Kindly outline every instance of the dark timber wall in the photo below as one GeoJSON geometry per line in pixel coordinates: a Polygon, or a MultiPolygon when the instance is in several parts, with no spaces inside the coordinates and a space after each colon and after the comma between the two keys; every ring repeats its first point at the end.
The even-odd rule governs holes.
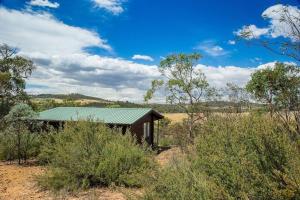
{"type": "Polygon", "coordinates": [[[131,125],[130,131],[134,134],[135,134],[138,142],[141,143],[143,142],[144,132],[144,123],[149,122],[150,124],[150,133],[148,138],[145,138],[145,140],[148,144],[153,145],[154,137],[153,138],[154,128],[154,118],[153,114],[149,113],[151,114],[146,115],[142,118],[138,120],[138,121],[131,125]]]}

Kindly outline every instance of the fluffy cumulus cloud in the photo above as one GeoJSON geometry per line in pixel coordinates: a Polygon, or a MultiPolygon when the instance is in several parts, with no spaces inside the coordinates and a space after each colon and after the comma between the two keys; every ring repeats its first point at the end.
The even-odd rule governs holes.
{"type": "Polygon", "coordinates": [[[255,26],[257,25],[251,25],[247,26],[243,26],[242,28],[235,32],[233,33],[239,36],[243,36],[243,34],[245,34],[248,36],[245,38],[250,39],[256,39],[262,36],[262,35],[266,35],[269,31],[269,28],[259,28],[255,26]]]}
{"type": "Polygon", "coordinates": [[[196,66],[205,74],[209,83],[213,86],[217,88],[223,88],[226,84],[227,83],[231,82],[239,85],[240,86],[244,86],[247,82],[249,80],[251,73],[256,69],[254,68],[245,68],[234,66],[217,66],[219,67],[212,66],[208,66],[200,64],[196,66]]]}
{"type": "Polygon", "coordinates": [[[224,47],[222,47],[216,44],[216,42],[212,40],[207,40],[200,43],[193,49],[198,50],[199,50],[210,56],[212,56],[214,57],[227,55],[230,53],[222,48],[224,47]]]}
{"type": "MultiPolygon", "coordinates": [[[[251,74],[257,70],[263,69],[269,67],[271,68],[274,67],[277,61],[273,61],[275,62],[270,62],[263,64],[261,64],[255,67],[249,67],[227,66],[210,66],[199,64],[196,67],[200,69],[206,76],[209,83],[213,86],[219,88],[223,88],[228,82],[234,83],[242,87],[246,85],[250,78],[251,74]]],[[[284,63],[292,65],[296,63],[288,62],[284,63]]]]}
{"type": "Polygon", "coordinates": [[[0,28],[0,39],[2,43],[6,43],[19,48],[23,51],[30,52],[36,52],[53,54],[58,53],[76,53],[81,52],[83,48],[92,46],[102,48],[110,51],[112,48],[107,44],[106,40],[102,39],[97,33],[84,29],[67,25],[57,20],[51,15],[47,13],[34,13],[25,11],[9,10],[0,6],[0,28]]]}
{"type": "Polygon", "coordinates": [[[98,34],[88,30],[68,25],[56,19],[48,13],[39,13],[24,11],[10,10],[0,6],[0,27],[0,43],[4,43],[18,48],[20,54],[33,60],[37,67],[28,83],[27,91],[31,93],[64,93],[77,92],[89,95],[116,100],[130,100],[132,101],[141,100],[152,79],[158,78],[159,74],[157,70],[156,66],[144,65],[140,64],[120,58],[113,58],[90,54],[85,51],[85,47],[98,47],[110,51],[111,47],[98,34]]]}
{"type": "MultiPolygon", "coordinates": [[[[67,56],[26,55],[24,56],[30,56],[38,67],[28,82],[30,87],[26,90],[32,94],[43,93],[80,93],[88,95],[100,97],[113,100],[117,100],[141,102],[146,91],[150,86],[151,80],[161,78],[156,65],[145,65],[126,60],[119,58],[112,58],[95,55],[81,54],[74,54],[67,56]]],[[[199,64],[195,67],[202,70],[205,74],[210,84],[215,87],[219,88],[223,88],[226,82],[234,82],[240,86],[244,86],[250,78],[250,76],[255,70],[274,66],[274,62],[251,68],[234,66],[210,66],[199,64]]],[[[159,96],[156,100],[161,102],[165,99],[159,96]]]]}
{"type": "Polygon", "coordinates": [[[263,12],[262,15],[265,18],[270,20],[270,24],[269,29],[270,35],[274,38],[281,36],[295,40],[295,39],[299,40],[299,33],[297,38],[295,38],[295,32],[299,31],[299,27],[295,27],[291,26],[291,22],[297,25],[299,25],[300,17],[300,10],[298,7],[294,6],[285,6],[281,4],[279,4],[270,7],[263,12]],[[283,17],[289,20],[290,21],[282,21],[283,17]]]}
{"type": "Polygon", "coordinates": [[[293,40],[299,40],[299,34],[296,33],[299,31],[299,26],[298,28],[300,17],[300,9],[296,6],[277,4],[266,9],[262,14],[263,18],[269,21],[269,27],[259,28],[255,26],[257,25],[252,25],[244,26],[239,30],[234,32],[234,34],[239,35],[246,33],[249,39],[256,39],[262,36],[269,36],[273,38],[276,38],[281,36],[293,40]],[[296,26],[290,25],[294,23],[296,26]]]}
{"type": "Polygon", "coordinates": [[[31,59],[37,64],[38,68],[28,82],[32,87],[28,88],[28,91],[32,93],[65,93],[76,92],[99,97],[115,100],[123,100],[138,101],[142,100],[144,93],[149,86],[152,79],[159,78],[160,75],[156,66],[145,65],[136,63],[119,58],[112,58],[86,54],[70,54],[72,55],[63,56],[30,55],[31,59]]]}
{"type": "Polygon", "coordinates": [[[123,9],[122,4],[125,1],[123,0],[93,0],[93,1],[97,7],[105,9],[110,12],[114,14],[114,15],[118,15],[124,11],[124,7],[123,9]]]}
{"type": "Polygon", "coordinates": [[[59,3],[55,2],[51,2],[48,0],[30,0],[32,1],[28,2],[29,5],[34,6],[46,7],[53,8],[57,8],[61,5],[59,3]]]}
{"type": "Polygon", "coordinates": [[[143,55],[141,55],[137,54],[133,56],[132,59],[135,60],[141,60],[150,61],[154,61],[154,60],[151,56],[143,55]]]}

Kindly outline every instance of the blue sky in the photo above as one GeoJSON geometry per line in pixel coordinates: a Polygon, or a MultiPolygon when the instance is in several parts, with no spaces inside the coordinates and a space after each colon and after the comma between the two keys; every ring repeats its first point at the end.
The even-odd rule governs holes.
{"type": "MultiPolygon", "coordinates": [[[[7,43],[20,49],[20,53],[29,57],[36,61],[39,66],[28,86],[30,92],[48,92],[55,93],[68,92],[71,86],[92,84],[95,88],[93,93],[88,93],[85,89],[77,90],[72,89],[71,92],[79,92],[91,95],[121,100],[128,100],[139,101],[141,97],[136,98],[136,94],[147,89],[146,82],[157,76],[156,72],[151,72],[158,65],[161,58],[172,53],[185,53],[198,52],[204,56],[199,63],[209,68],[204,70],[215,73],[216,68],[221,66],[225,68],[229,66],[238,68],[233,72],[229,70],[229,74],[241,70],[254,68],[262,64],[277,61],[293,61],[285,57],[276,55],[261,47],[247,44],[243,42],[233,42],[236,37],[234,33],[246,25],[254,24],[258,28],[268,27],[271,20],[264,20],[261,15],[267,9],[279,3],[289,5],[299,9],[299,0],[284,1],[270,0],[253,0],[249,1],[233,0],[224,1],[216,0],[203,1],[191,0],[80,0],[73,1],[61,0],[0,0],[0,19],[7,30],[0,30],[0,43],[7,43]],[[99,80],[108,79],[104,82],[98,81],[96,76],[93,83],[82,79],[82,71],[89,72],[86,68],[94,63],[99,66],[92,69],[97,71],[99,80]],[[50,79],[59,74],[64,81],[55,87],[50,87],[47,78],[42,78],[46,73],[50,79]],[[9,26],[17,26],[17,22],[12,19],[24,16],[25,21],[20,25],[19,34],[8,35],[14,29],[9,26]],[[135,86],[128,83],[131,81],[135,82],[135,79],[130,79],[130,73],[134,73],[141,85],[135,86]],[[145,69],[156,75],[145,77],[139,74],[139,70],[145,69]],[[105,70],[105,79],[99,70],[111,63],[115,64],[105,70]],[[71,76],[62,76],[61,73],[79,72],[71,76]],[[115,74],[129,72],[127,77],[121,77],[115,74]],[[125,69],[117,72],[118,62],[125,69]],[[48,21],[52,26],[43,27],[48,21]],[[69,88],[64,91],[58,88],[64,87],[69,88]],[[72,28],[79,29],[77,34],[72,28]],[[115,81],[120,84],[108,84],[115,81]],[[63,68],[67,62],[70,66],[63,68]],[[25,37],[26,33],[33,37],[25,37]],[[48,44],[46,40],[54,41],[48,44]],[[65,44],[64,37],[68,37],[65,44]],[[44,88],[49,86],[49,90],[44,88]]],[[[274,37],[273,40],[280,40],[280,37],[274,37]]],[[[218,77],[226,77],[223,73],[218,77]]]]}

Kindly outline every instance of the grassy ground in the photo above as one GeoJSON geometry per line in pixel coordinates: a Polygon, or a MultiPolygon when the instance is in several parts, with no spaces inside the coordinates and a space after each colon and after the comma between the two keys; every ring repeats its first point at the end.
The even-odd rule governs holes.
{"type": "MultiPolygon", "coordinates": [[[[29,162],[29,164],[20,166],[16,164],[16,162],[11,163],[7,162],[0,162],[0,200],[17,200],[21,199],[24,200],[41,199],[50,200],[54,199],[75,200],[91,199],[104,200],[119,200],[134,199],[134,197],[142,195],[142,189],[130,189],[118,187],[119,188],[96,188],[84,191],[74,194],[63,193],[55,194],[51,193],[48,191],[43,190],[38,186],[36,182],[35,177],[45,172],[45,168],[41,166],[35,165],[34,162],[29,162]]],[[[173,148],[163,152],[156,156],[156,160],[162,167],[165,166],[181,153],[179,148],[173,148]]]]}

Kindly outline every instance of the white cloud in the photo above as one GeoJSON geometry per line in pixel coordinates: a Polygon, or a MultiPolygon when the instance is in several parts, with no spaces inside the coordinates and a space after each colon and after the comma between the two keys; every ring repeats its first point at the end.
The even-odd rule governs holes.
{"type": "Polygon", "coordinates": [[[140,64],[119,58],[112,58],[95,55],[82,54],[60,55],[49,56],[40,54],[22,54],[31,58],[37,65],[37,69],[29,80],[27,91],[31,93],[71,93],[75,92],[104,98],[114,100],[142,101],[144,93],[150,86],[151,80],[159,78],[160,76],[156,66],[146,65],[140,64]]]}
{"type": "Polygon", "coordinates": [[[221,46],[217,45],[215,41],[211,40],[206,40],[197,45],[194,49],[203,51],[205,53],[211,56],[217,57],[218,56],[223,56],[229,54],[229,52],[223,49],[221,46]]]}
{"type": "Polygon", "coordinates": [[[267,28],[259,28],[255,26],[257,25],[251,25],[247,26],[243,26],[242,28],[235,32],[233,33],[239,36],[243,36],[241,35],[245,34],[247,35],[246,39],[255,39],[259,38],[263,35],[266,35],[269,31],[269,29],[267,28]]]}
{"type": "Polygon", "coordinates": [[[149,61],[153,61],[155,60],[151,57],[146,55],[141,55],[137,54],[133,56],[132,59],[135,60],[142,60],[149,61]]]}
{"type": "Polygon", "coordinates": [[[270,20],[270,24],[269,28],[270,32],[270,35],[274,38],[281,36],[288,38],[290,38],[293,40],[300,40],[299,36],[299,32],[297,37],[296,38],[294,33],[298,33],[296,32],[299,31],[299,27],[295,27],[291,26],[290,22],[284,21],[281,19],[288,19],[298,25],[300,24],[299,19],[300,21],[300,10],[298,7],[289,5],[285,6],[281,4],[277,4],[277,5],[272,6],[265,10],[262,14],[263,17],[270,20]]]}
{"type": "Polygon", "coordinates": [[[107,10],[115,15],[117,15],[123,12],[124,10],[122,6],[122,3],[125,1],[123,0],[93,0],[93,1],[97,7],[106,9],[107,10]]]}
{"type": "MultiPolygon", "coordinates": [[[[79,54],[74,54],[66,56],[62,56],[30,55],[26,54],[34,60],[38,67],[28,82],[30,87],[26,89],[29,93],[79,93],[114,100],[132,101],[137,102],[142,102],[143,96],[151,84],[151,80],[160,78],[160,74],[158,70],[157,66],[140,64],[119,58],[112,58],[95,55],[79,54]]],[[[234,66],[210,66],[199,64],[195,67],[202,69],[211,85],[218,88],[223,88],[227,82],[233,82],[240,86],[244,86],[250,78],[251,73],[258,69],[261,69],[267,66],[272,67],[276,62],[272,62],[256,67],[250,68],[234,66]]],[[[157,101],[163,101],[162,96],[158,96],[157,101]]]]}
{"type": "Polygon", "coordinates": [[[228,44],[233,45],[237,44],[236,43],[236,41],[234,40],[228,40],[228,44]]]}
{"type": "Polygon", "coordinates": [[[289,5],[286,6],[281,4],[277,4],[268,8],[262,13],[262,17],[267,20],[269,20],[269,27],[259,28],[254,25],[244,26],[233,33],[239,36],[243,33],[247,33],[247,39],[255,39],[259,38],[264,35],[269,37],[276,38],[281,36],[286,38],[290,38],[291,40],[298,41],[300,40],[298,30],[299,32],[299,26],[298,28],[300,17],[300,10],[298,7],[289,5]],[[295,24],[295,26],[291,25],[291,22],[295,24]]]}
{"type": "Polygon", "coordinates": [[[81,28],[68,25],[56,19],[48,13],[37,13],[24,11],[10,10],[0,6],[0,42],[15,46],[26,52],[36,52],[52,54],[59,54],[63,53],[65,54],[82,52],[85,47],[98,47],[110,51],[113,49],[106,43],[106,40],[102,39],[97,33],[81,28]]]}
{"type": "Polygon", "coordinates": [[[213,86],[219,88],[223,88],[226,84],[227,83],[232,82],[238,84],[239,86],[243,86],[246,84],[250,77],[251,73],[255,71],[256,68],[246,68],[234,66],[218,66],[220,67],[201,65],[203,64],[198,64],[197,67],[202,70],[202,71],[206,76],[209,83],[213,86]]]}
{"type": "MultiPolygon", "coordinates": [[[[272,61],[274,62],[264,63],[266,64],[261,64],[255,68],[259,70],[260,69],[270,68],[274,68],[276,63],[279,61],[272,61]]],[[[292,62],[283,62],[284,64],[289,65],[296,65],[296,63],[292,62]]]]}
{"type": "Polygon", "coordinates": [[[61,5],[59,3],[55,2],[51,2],[47,0],[30,0],[32,1],[28,2],[29,5],[33,6],[48,7],[53,8],[57,8],[61,5]]]}

